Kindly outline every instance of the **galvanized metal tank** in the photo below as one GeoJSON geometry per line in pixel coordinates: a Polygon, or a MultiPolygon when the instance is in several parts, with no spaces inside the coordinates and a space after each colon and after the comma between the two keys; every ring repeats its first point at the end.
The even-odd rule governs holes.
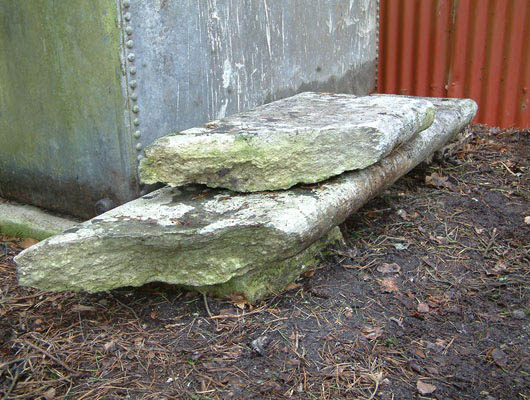
{"type": "Polygon", "coordinates": [[[126,202],[140,195],[142,188],[137,176],[137,163],[145,146],[158,137],[306,90],[366,94],[374,90],[377,49],[377,0],[97,0],[70,2],[55,0],[3,0],[0,4],[0,197],[10,198],[85,218],[95,216],[96,203],[101,210],[126,202]]]}

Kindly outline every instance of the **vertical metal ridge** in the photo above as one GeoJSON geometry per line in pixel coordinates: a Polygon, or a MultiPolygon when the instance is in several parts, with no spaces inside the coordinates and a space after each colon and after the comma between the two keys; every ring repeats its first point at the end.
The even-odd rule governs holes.
{"type": "Polygon", "coordinates": [[[380,17],[380,39],[379,93],[397,93],[426,96],[470,97],[479,103],[479,111],[474,121],[504,127],[517,126],[530,128],[530,42],[526,39],[529,34],[530,0],[381,0],[380,17]]]}
{"type": "Polygon", "coordinates": [[[507,2],[504,1],[500,2],[496,1],[489,6],[488,15],[488,24],[487,43],[489,44],[487,48],[486,67],[487,74],[485,78],[486,82],[482,87],[483,108],[489,111],[482,117],[486,124],[493,124],[497,121],[501,84],[501,79],[498,78],[502,75],[502,61],[504,38],[505,15],[507,2]]]}
{"type": "MultiPolygon", "coordinates": [[[[519,58],[522,51],[523,37],[513,33],[522,30],[522,24],[524,24],[524,13],[520,13],[519,1],[515,2],[511,1],[508,13],[508,24],[507,47],[505,51],[503,76],[505,76],[504,83],[504,92],[501,101],[501,110],[500,123],[503,127],[515,124],[516,106],[516,96],[509,96],[509,94],[517,92],[517,86],[519,74],[521,67],[521,63],[511,63],[509,60],[513,58],[519,58]]],[[[527,0],[522,0],[524,6],[527,0]]]]}
{"type": "Polygon", "coordinates": [[[527,39],[529,34],[528,21],[530,18],[530,5],[527,1],[521,9],[521,13],[525,16],[523,21],[522,31],[520,34],[524,41],[524,45],[521,57],[522,63],[522,67],[520,72],[518,90],[519,94],[516,106],[517,111],[515,121],[515,125],[530,128],[530,67],[530,45],[527,39]]]}
{"type": "Polygon", "coordinates": [[[429,63],[431,58],[429,54],[432,47],[432,36],[430,27],[432,22],[432,17],[431,12],[432,8],[431,4],[432,0],[425,1],[420,0],[418,4],[418,12],[416,15],[416,21],[408,21],[408,23],[418,23],[418,34],[417,43],[419,56],[418,57],[415,64],[410,67],[415,70],[414,73],[416,80],[415,89],[415,93],[421,96],[428,96],[430,79],[429,75],[430,71],[430,67],[429,63]],[[424,66],[423,68],[418,68],[418,64],[424,66]]]}

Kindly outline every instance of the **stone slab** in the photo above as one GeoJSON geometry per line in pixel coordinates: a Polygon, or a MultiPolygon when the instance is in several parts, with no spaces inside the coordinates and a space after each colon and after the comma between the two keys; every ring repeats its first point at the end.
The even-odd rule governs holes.
{"type": "Polygon", "coordinates": [[[32,286],[47,290],[83,290],[94,292],[125,286],[138,286],[148,282],[159,281],[195,287],[225,284],[264,266],[271,266],[298,255],[329,232],[370,199],[441,147],[470,122],[477,110],[476,103],[471,100],[455,99],[432,99],[437,111],[433,124],[379,162],[362,170],[346,173],[314,187],[299,187],[286,191],[244,194],[198,186],[185,187],[181,189],[166,187],[117,208],[25,250],[15,258],[18,266],[20,284],[32,286]]]}
{"type": "Polygon", "coordinates": [[[77,225],[79,221],[55,215],[33,206],[20,204],[12,202],[0,202],[0,232],[12,236],[24,238],[29,237],[39,240],[45,239],[77,225]]]}
{"type": "Polygon", "coordinates": [[[286,288],[288,284],[296,280],[304,272],[309,269],[317,267],[323,257],[329,253],[333,248],[344,244],[344,239],[339,228],[335,227],[327,234],[300,253],[294,256],[279,262],[275,262],[271,264],[259,266],[240,276],[236,276],[228,281],[224,283],[199,287],[187,287],[191,289],[214,296],[223,298],[235,294],[243,295],[248,301],[253,302],[268,295],[280,293],[286,288]]]}
{"type": "Polygon", "coordinates": [[[373,164],[390,153],[395,147],[407,141],[415,134],[427,128],[434,119],[434,106],[428,100],[416,98],[391,96],[360,96],[306,92],[210,123],[159,139],[147,148],[139,169],[141,180],[146,183],[162,182],[174,186],[195,183],[205,184],[210,187],[222,187],[241,192],[287,189],[298,183],[315,183],[351,170],[361,169],[373,164]]]}

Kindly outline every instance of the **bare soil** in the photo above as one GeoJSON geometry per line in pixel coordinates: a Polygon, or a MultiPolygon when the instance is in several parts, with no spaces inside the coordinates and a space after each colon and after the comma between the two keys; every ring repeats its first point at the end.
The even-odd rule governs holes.
{"type": "Polygon", "coordinates": [[[416,399],[530,399],[530,170],[530,135],[528,131],[502,130],[476,125],[471,128],[473,135],[441,162],[418,167],[364,207],[342,226],[348,246],[332,250],[332,254],[285,291],[252,306],[237,298],[229,300],[205,299],[200,295],[166,285],[156,284],[93,295],[74,293],[51,293],[18,286],[13,256],[33,242],[0,235],[0,395],[10,399],[416,399]]]}

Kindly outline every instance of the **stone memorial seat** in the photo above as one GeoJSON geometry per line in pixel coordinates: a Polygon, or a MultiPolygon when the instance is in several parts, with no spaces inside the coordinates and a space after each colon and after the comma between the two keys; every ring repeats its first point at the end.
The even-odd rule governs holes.
{"type": "Polygon", "coordinates": [[[466,99],[431,99],[384,95],[358,97],[350,95],[305,93],[159,139],[148,148],[139,173],[146,182],[164,182],[166,186],[43,241],[16,256],[20,283],[48,290],[82,290],[94,292],[158,281],[181,285],[215,295],[243,294],[250,302],[280,290],[316,263],[319,255],[328,245],[342,240],[337,226],[369,200],[447,143],[471,121],[477,110],[476,102],[466,99]]]}

